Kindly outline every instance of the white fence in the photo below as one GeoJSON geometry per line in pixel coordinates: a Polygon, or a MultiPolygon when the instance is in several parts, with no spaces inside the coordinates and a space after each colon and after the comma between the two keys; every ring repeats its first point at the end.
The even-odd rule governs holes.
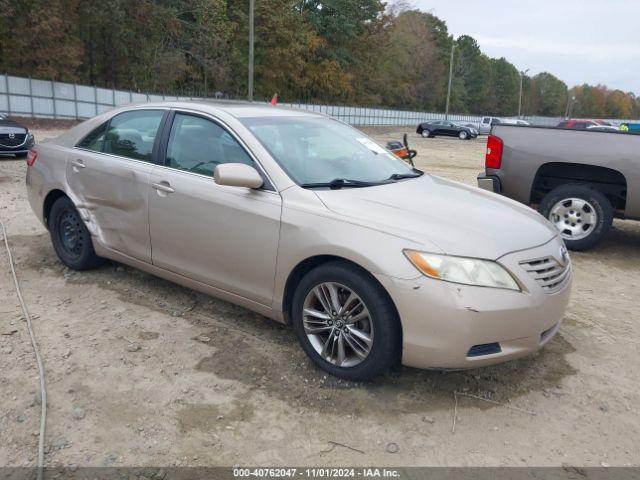
{"type": "MultiPolygon", "coordinates": [[[[197,97],[150,94],[43,80],[5,75],[0,75],[0,113],[19,116],[61,119],[86,119],[117,106],[135,103],[170,100],[191,100],[197,97]]],[[[437,119],[444,119],[444,113],[437,113],[376,108],[298,103],[283,103],[278,104],[331,115],[352,125],[367,126],[414,126],[423,121],[437,119]]],[[[449,120],[478,125],[482,117],[478,115],[465,115],[449,114],[449,120]]],[[[533,124],[555,126],[561,119],[556,117],[523,117],[533,124]]],[[[616,125],[626,120],[611,120],[616,125]]],[[[228,101],[220,98],[215,101],[228,101]]]]}

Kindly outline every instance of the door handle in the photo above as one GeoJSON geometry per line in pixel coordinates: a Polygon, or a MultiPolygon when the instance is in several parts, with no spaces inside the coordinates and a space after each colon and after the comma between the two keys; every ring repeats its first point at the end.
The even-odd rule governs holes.
{"type": "Polygon", "coordinates": [[[82,160],[78,159],[79,160],[75,160],[71,161],[71,165],[76,169],[79,169],[86,168],[86,165],[84,164],[82,160]]]}
{"type": "Polygon", "coordinates": [[[176,191],[167,183],[169,182],[161,182],[159,183],[154,183],[153,182],[152,187],[159,191],[167,193],[173,193],[176,191]]]}

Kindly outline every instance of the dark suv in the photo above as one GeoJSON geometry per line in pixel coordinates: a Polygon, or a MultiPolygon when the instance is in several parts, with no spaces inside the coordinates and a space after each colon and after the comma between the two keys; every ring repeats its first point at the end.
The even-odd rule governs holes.
{"type": "Polygon", "coordinates": [[[0,155],[12,154],[19,158],[23,158],[27,156],[28,152],[34,145],[34,138],[27,128],[11,120],[2,114],[0,114],[0,155]]]}
{"type": "Polygon", "coordinates": [[[437,136],[446,136],[457,137],[462,140],[466,140],[478,137],[478,132],[475,128],[458,124],[457,123],[445,120],[436,120],[420,123],[417,128],[417,133],[426,138],[431,138],[437,136]]]}

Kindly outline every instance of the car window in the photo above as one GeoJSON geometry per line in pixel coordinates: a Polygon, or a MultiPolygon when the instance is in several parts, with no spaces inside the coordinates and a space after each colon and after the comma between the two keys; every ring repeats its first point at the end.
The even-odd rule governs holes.
{"type": "Polygon", "coordinates": [[[105,122],[93,130],[88,134],[76,145],[77,147],[99,152],[103,151],[102,150],[103,144],[108,123],[109,122],[105,122]]]}
{"type": "Polygon", "coordinates": [[[384,182],[394,175],[416,175],[410,166],[366,136],[362,132],[333,119],[296,115],[290,117],[284,116],[248,117],[239,119],[264,146],[292,180],[301,185],[325,183],[340,179],[365,182],[384,182]]]}
{"type": "Polygon", "coordinates": [[[164,112],[163,110],[136,110],[119,114],[112,118],[109,124],[104,144],[104,153],[108,153],[138,160],[147,161],[151,161],[153,147],[155,140],[164,112]]]}
{"type": "Polygon", "coordinates": [[[489,118],[484,118],[482,122],[484,124],[489,124],[491,121],[491,119],[489,118]]]}
{"type": "Polygon", "coordinates": [[[242,163],[253,166],[253,162],[242,146],[223,128],[215,122],[193,115],[177,113],[174,118],[167,148],[166,164],[170,167],[195,173],[212,176],[216,166],[225,163],[242,163]]]}

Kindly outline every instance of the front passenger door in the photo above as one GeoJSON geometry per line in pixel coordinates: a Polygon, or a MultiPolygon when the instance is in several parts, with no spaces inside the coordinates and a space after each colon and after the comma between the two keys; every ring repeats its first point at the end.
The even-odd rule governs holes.
{"type": "Polygon", "coordinates": [[[216,166],[223,163],[246,163],[259,169],[252,158],[231,132],[211,118],[186,112],[175,112],[166,143],[166,154],[163,166],[158,166],[152,171],[149,199],[149,217],[153,264],[178,274],[269,306],[273,297],[275,267],[280,225],[281,197],[273,188],[254,189],[217,185],[212,178],[216,166]]]}
{"type": "Polygon", "coordinates": [[[458,134],[458,127],[453,124],[449,122],[445,123],[446,135],[451,136],[457,136],[458,134]]]}

